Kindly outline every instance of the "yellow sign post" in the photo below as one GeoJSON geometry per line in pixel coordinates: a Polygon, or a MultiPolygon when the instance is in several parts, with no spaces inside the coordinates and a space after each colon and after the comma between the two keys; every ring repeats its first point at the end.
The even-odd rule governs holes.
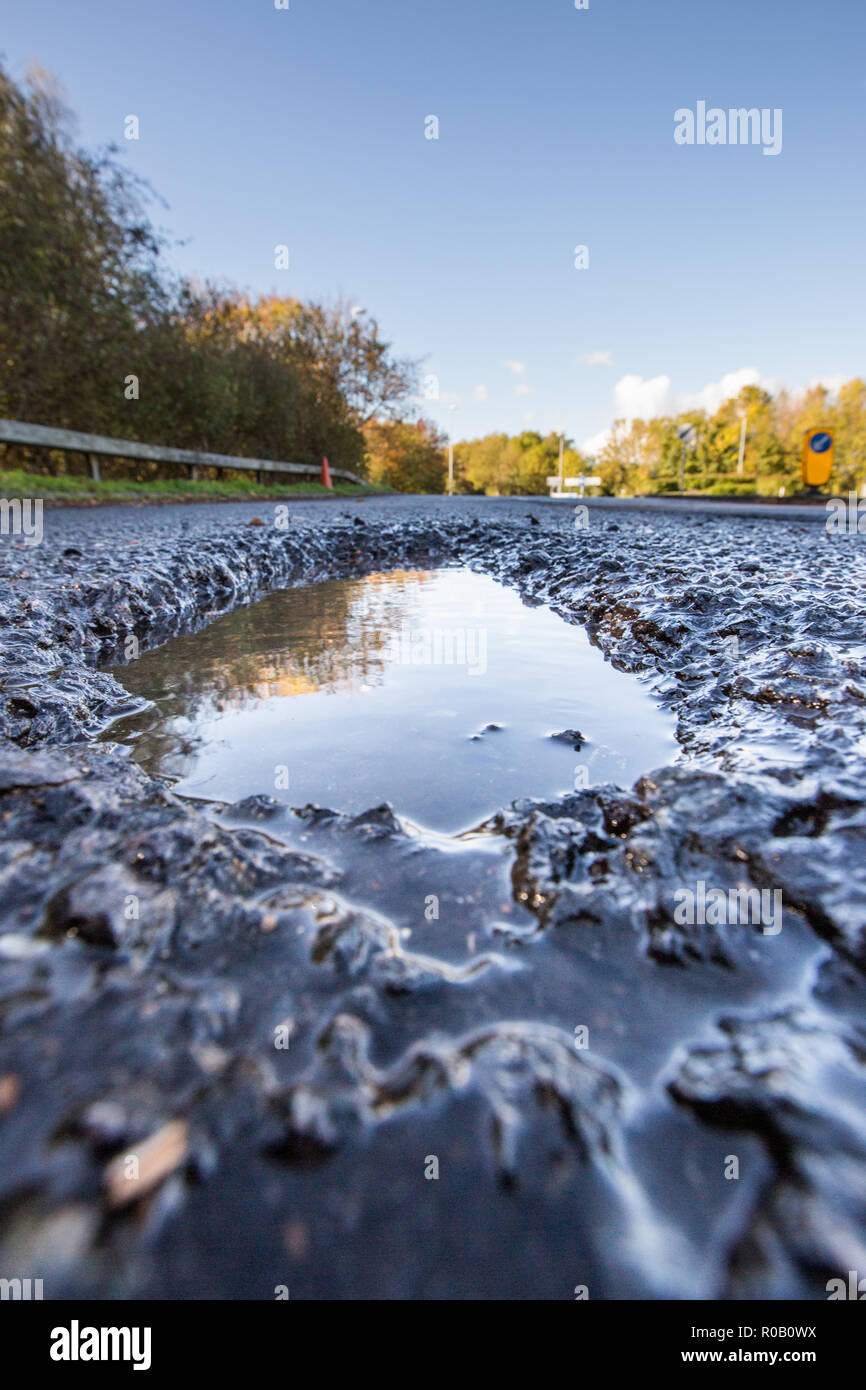
{"type": "Polygon", "coordinates": [[[805,432],[802,444],[802,478],[805,486],[820,487],[828,483],[831,475],[834,458],[834,430],[819,428],[805,432]]]}

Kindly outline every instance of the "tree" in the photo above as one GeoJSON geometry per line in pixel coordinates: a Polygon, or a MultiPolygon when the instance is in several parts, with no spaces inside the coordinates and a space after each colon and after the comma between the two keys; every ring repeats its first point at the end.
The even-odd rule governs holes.
{"type": "Polygon", "coordinates": [[[774,399],[770,393],[755,385],[745,385],[737,397],[725,401],[710,419],[706,434],[705,459],[707,470],[715,474],[737,475],[744,418],[746,427],[746,449],[744,465],[744,476],[752,477],[778,475],[787,465],[786,449],[779,433],[778,420],[774,399]]]}
{"type": "Polygon", "coordinates": [[[490,435],[478,440],[455,444],[455,472],[460,481],[461,487],[473,492],[504,494],[510,492],[519,467],[519,449],[517,442],[503,433],[490,435]]]}
{"type": "Polygon", "coordinates": [[[673,486],[678,474],[681,445],[674,428],[678,422],[665,418],[658,418],[651,420],[617,421],[598,457],[598,473],[602,480],[602,491],[610,496],[658,490],[667,484],[673,486]]]}
{"type": "MultiPolygon", "coordinates": [[[[544,495],[548,490],[547,478],[559,474],[560,435],[552,432],[545,437],[534,431],[527,431],[516,437],[519,453],[516,475],[513,481],[514,490],[522,493],[544,495]]],[[[567,441],[563,454],[563,476],[573,476],[587,471],[588,460],[567,441]]]]}
{"type": "Polygon", "coordinates": [[[431,422],[423,420],[415,422],[387,420],[371,420],[365,425],[366,465],[370,479],[399,491],[418,493],[442,493],[445,486],[447,437],[431,422]]]}
{"type": "MultiPolygon", "coordinates": [[[[415,387],[416,364],[396,358],[373,317],[340,301],[332,306],[273,295],[254,298],[231,287],[175,281],[164,266],[164,239],[153,229],[147,214],[151,191],[121,167],[112,148],[95,157],[74,147],[72,123],[59,89],[48,75],[35,70],[20,89],[0,67],[0,413],[32,422],[222,453],[317,464],[325,454],[334,465],[361,470],[365,448],[363,426],[374,418],[388,421],[406,410],[415,387]],[[124,390],[130,376],[137,382],[130,395],[124,390]]],[[[160,466],[143,462],[123,467],[141,478],[153,476],[160,466]]],[[[30,467],[46,467],[39,452],[27,459],[30,467]]]]}
{"type": "Polygon", "coordinates": [[[859,488],[866,480],[866,382],[859,377],[845,383],[839,390],[831,421],[836,431],[836,470],[838,479],[837,490],[849,490],[859,488]]]}
{"type": "Polygon", "coordinates": [[[118,166],[112,150],[92,157],[74,149],[69,135],[71,121],[56,83],[41,70],[32,69],[20,90],[0,68],[0,410],[31,421],[92,430],[107,427],[116,419],[125,374],[134,370],[136,339],[164,310],[167,295],[158,268],[161,241],[145,217],[146,186],[118,166]]]}
{"type": "MultiPolygon", "coordinates": [[[[493,434],[478,440],[461,442],[455,446],[455,468],[458,490],[493,493],[503,495],[542,495],[548,493],[547,478],[559,472],[559,435],[552,433],[544,437],[536,431],[524,431],[519,435],[493,434]]],[[[564,457],[565,472],[585,471],[588,461],[567,441],[564,457]]]]}

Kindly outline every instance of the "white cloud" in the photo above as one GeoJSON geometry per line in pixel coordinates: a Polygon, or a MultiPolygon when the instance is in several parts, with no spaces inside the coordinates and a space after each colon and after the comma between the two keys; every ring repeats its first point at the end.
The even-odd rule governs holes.
{"type": "Polygon", "coordinates": [[[581,356],[580,360],[583,364],[591,366],[600,365],[613,366],[612,353],[608,350],[595,350],[581,356]]]}
{"type": "Polygon", "coordinates": [[[727,400],[737,397],[745,386],[755,385],[772,392],[776,390],[777,382],[763,377],[756,367],[744,367],[724,375],[720,380],[708,383],[697,391],[676,393],[671,390],[671,378],[666,374],[647,379],[635,374],[626,375],[617,382],[614,391],[616,418],[629,421],[639,418],[644,419],[702,409],[712,414],[727,400]]]}
{"type": "Polygon", "coordinates": [[[703,409],[712,414],[726,401],[736,397],[745,386],[752,385],[759,386],[772,392],[777,383],[762,377],[757,368],[745,367],[726,374],[717,382],[709,383],[697,392],[680,394],[675,398],[674,409],[679,412],[691,409],[703,409]]]}
{"type": "MultiPolygon", "coordinates": [[[[738,367],[736,371],[729,371],[716,381],[710,381],[698,391],[671,391],[671,379],[666,373],[654,377],[638,377],[637,373],[621,377],[613,389],[614,413],[615,420],[652,420],[653,416],[675,416],[689,410],[704,410],[711,415],[728,400],[735,400],[745,386],[757,386],[774,394],[778,391],[778,382],[772,377],[763,377],[757,367],[738,367]]],[[[791,390],[792,396],[821,385],[834,395],[849,377],[841,373],[827,373],[791,390]]],[[[582,452],[596,456],[613,435],[613,430],[602,430],[581,442],[582,452]]],[[[602,353],[589,353],[582,360],[596,359],[601,363],[602,353]]]]}
{"type": "Polygon", "coordinates": [[[516,360],[509,360],[504,363],[506,367],[515,374],[520,375],[524,373],[526,369],[525,364],[516,360]]]}
{"type": "MultiPolygon", "coordinates": [[[[662,374],[652,378],[644,378],[636,374],[624,375],[614,386],[615,419],[630,422],[638,418],[646,420],[659,416],[680,414],[696,408],[713,415],[726,401],[737,397],[745,386],[753,385],[775,394],[779,388],[778,381],[763,376],[756,367],[744,367],[723,375],[718,381],[710,382],[695,392],[672,392],[670,375],[662,374]]],[[[792,394],[822,386],[834,395],[849,377],[838,373],[829,373],[812,379],[800,388],[795,388],[792,394]]],[[[609,428],[585,439],[579,446],[587,455],[596,456],[615,433],[609,428]]],[[[587,362],[591,359],[599,362],[610,354],[590,353],[580,360],[587,362]]]]}
{"type": "Polygon", "coordinates": [[[605,429],[581,442],[579,447],[581,452],[591,457],[597,456],[608,442],[614,432],[610,429],[605,429]]]}
{"type": "Polygon", "coordinates": [[[515,389],[515,394],[518,396],[527,396],[534,394],[534,390],[535,389],[524,383],[520,383],[515,389]]]}
{"type": "Polygon", "coordinates": [[[851,375],[832,373],[813,378],[805,384],[803,389],[807,391],[823,385],[831,394],[836,394],[844,383],[851,379],[851,375]]]}
{"type": "Polygon", "coordinates": [[[669,376],[661,375],[651,379],[645,379],[637,375],[631,374],[623,377],[617,382],[614,391],[616,417],[628,420],[639,418],[647,419],[667,412],[670,405],[670,391],[671,381],[669,376]]]}
{"type": "Polygon", "coordinates": [[[474,389],[474,399],[479,402],[486,402],[488,399],[488,392],[486,386],[482,385],[477,385],[474,389]]]}

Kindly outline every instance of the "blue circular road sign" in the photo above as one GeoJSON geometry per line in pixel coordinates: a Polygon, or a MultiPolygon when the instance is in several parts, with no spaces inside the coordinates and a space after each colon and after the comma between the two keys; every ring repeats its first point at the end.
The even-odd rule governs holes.
{"type": "Polygon", "coordinates": [[[829,450],[832,444],[832,438],[830,434],[823,431],[814,433],[810,438],[809,445],[812,451],[820,454],[829,450]]]}

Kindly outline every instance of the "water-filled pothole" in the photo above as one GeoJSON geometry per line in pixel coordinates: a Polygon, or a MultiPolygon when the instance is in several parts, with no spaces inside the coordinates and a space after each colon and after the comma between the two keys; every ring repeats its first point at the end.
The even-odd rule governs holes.
{"type": "Polygon", "coordinates": [[[544,607],[525,605],[515,592],[482,575],[464,569],[427,572],[395,571],[280,591],[220,618],[197,633],[175,639],[115,672],[127,688],[153,702],[145,711],[115,723],[108,737],[130,742],[146,770],[173,778],[179,793],[226,803],[265,792],[294,807],[312,803],[354,814],[387,799],[401,817],[430,830],[455,834],[520,796],[554,796],[578,787],[612,781],[624,786],[675,756],[673,721],[634,678],[611,667],[583,633],[544,607]]]}

